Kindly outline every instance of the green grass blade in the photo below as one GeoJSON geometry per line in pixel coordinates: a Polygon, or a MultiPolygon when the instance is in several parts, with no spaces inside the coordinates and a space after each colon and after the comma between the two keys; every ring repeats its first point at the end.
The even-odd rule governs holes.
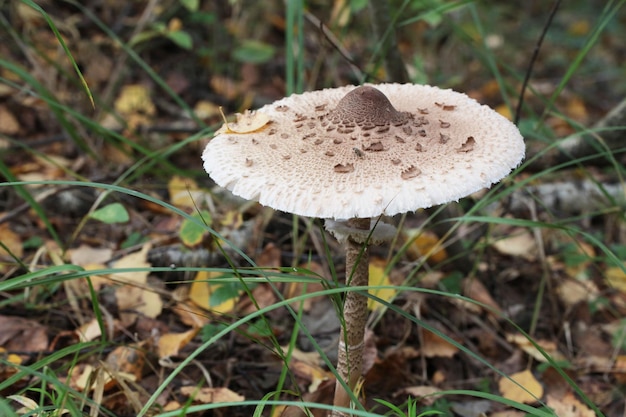
{"type": "Polygon", "coordinates": [[[93,96],[89,87],[72,54],[56,26],[48,14],[38,5],[31,0],[20,0],[25,4],[37,11],[42,15],[53,32],[56,38],[70,61],[75,72],[79,79],[84,91],[89,99],[93,108],[95,107],[93,96]]]}

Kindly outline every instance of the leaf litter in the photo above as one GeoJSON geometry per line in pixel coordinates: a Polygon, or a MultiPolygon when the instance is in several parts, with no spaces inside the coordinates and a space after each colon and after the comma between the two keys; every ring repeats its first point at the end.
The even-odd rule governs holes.
{"type": "MultiPolygon", "coordinates": [[[[371,319],[368,355],[370,363],[363,388],[371,407],[371,398],[386,398],[400,405],[412,396],[424,407],[446,408],[436,394],[441,390],[464,388],[481,378],[489,383],[478,387],[535,406],[541,401],[561,416],[590,416],[594,412],[568,385],[564,386],[538,348],[560,363],[581,388],[608,416],[624,405],[618,387],[626,381],[623,315],[626,310],[625,268],[604,258],[600,246],[576,240],[572,251],[569,237],[544,231],[541,242],[531,228],[494,226],[470,277],[445,266],[451,255],[441,234],[429,229],[422,214],[409,215],[402,239],[408,245],[402,259],[392,261],[380,249],[371,262],[373,294],[430,325],[436,332],[422,330],[398,313],[370,300],[371,319]],[[540,318],[532,337],[537,346],[512,328],[507,318],[528,330],[542,276],[549,275],[548,292],[539,306],[540,318]],[[394,290],[397,285],[418,285],[432,289],[452,289],[466,299],[394,290]],[[477,353],[507,375],[497,377],[442,335],[477,353]],[[424,268],[415,275],[416,263],[424,268]]],[[[64,286],[3,291],[0,312],[0,381],[16,373],[16,365],[28,365],[73,341],[114,341],[106,355],[85,355],[71,370],[59,366],[58,377],[84,392],[104,391],[102,405],[122,416],[131,407],[118,396],[139,399],[142,391],[154,392],[169,361],[180,361],[215,330],[261,308],[271,307],[283,297],[289,299],[325,290],[327,282],[259,282],[249,288],[257,306],[236,287],[218,291],[204,271],[185,275],[176,270],[182,266],[229,266],[218,249],[225,244],[206,233],[184,234],[181,219],[155,203],[120,199],[129,216],[124,222],[105,224],[94,218],[83,224],[62,205],[46,206],[50,219],[71,246],[70,251],[54,250],[44,220],[31,210],[0,225],[2,283],[20,273],[15,257],[34,270],[45,265],[71,263],[94,273],[87,279],[70,280],[64,286]],[[183,248],[185,262],[154,262],[151,253],[169,244],[183,248]],[[97,294],[103,322],[97,321],[88,295],[91,287],[97,294]],[[172,267],[168,278],[150,271],[155,266],[172,267]],[[207,259],[195,254],[203,250],[216,254],[207,259]],[[139,241],[130,240],[132,232],[139,232],[139,241]],[[10,301],[21,296],[24,302],[10,301]]],[[[123,79],[109,103],[121,118],[106,114],[101,123],[133,139],[119,146],[87,138],[105,160],[82,159],[68,142],[53,139],[62,131],[39,99],[9,95],[0,88],[0,132],[39,150],[33,153],[12,151],[4,161],[19,180],[73,179],[72,170],[87,178],[116,177],[135,162],[131,144],[150,145],[159,150],[181,140],[188,133],[145,132],[141,129],[180,122],[179,114],[150,81],[131,68],[132,77],[123,79]]],[[[166,409],[181,409],[190,397],[198,404],[259,398],[274,389],[281,369],[285,364],[292,372],[302,398],[329,403],[332,375],[303,336],[286,365],[268,345],[271,334],[284,344],[292,338],[293,320],[283,308],[268,313],[269,333],[259,324],[228,335],[197,358],[211,378],[212,386],[195,386],[199,380],[209,385],[201,368],[189,367],[158,403],[166,409]]],[[[196,179],[168,173],[165,181],[156,173],[131,185],[193,214],[200,208],[207,223],[280,278],[283,267],[294,265],[316,272],[313,276],[333,280],[329,262],[340,265],[341,251],[329,241],[325,252],[320,232],[279,213],[270,217],[257,205],[245,205],[210,188],[205,178],[196,179]]],[[[256,100],[283,96],[284,81],[260,64],[242,63],[242,79],[214,71],[200,84],[173,65],[185,56],[178,49],[147,49],[146,57],[190,104],[201,110],[204,122],[220,126],[220,105],[241,115],[221,128],[251,134],[272,124],[264,115],[245,111],[256,100]]],[[[100,36],[73,38],[75,20],[67,19],[67,42],[85,64],[85,74],[96,94],[104,93],[116,63],[111,43],[100,36]]],[[[37,63],[47,85],[77,109],[84,104],[69,83],[53,82],[57,45],[38,15],[20,2],[17,22],[47,56],[37,63]]],[[[289,305],[303,309],[303,320],[320,346],[332,346],[338,319],[329,297],[317,295],[289,305]]],[[[595,101],[568,90],[557,104],[568,118],[583,124],[605,110],[595,101]]],[[[589,220],[575,225],[605,238],[614,251],[623,250],[623,237],[611,238],[611,223],[599,224],[600,214],[589,220]]],[[[457,397],[453,410],[462,416],[474,409],[496,416],[516,413],[493,404],[487,411],[463,397],[457,397]]],[[[487,80],[472,91],[473,96],[488,103],[501,97],[498,84],[487,80]]],[[[177,166],[200,168],[198,149],[170,156],[177,166]]],[[[545,123],[561,137],[575,132],[573,124],[551,114],[545,123]]],[[[228,19],[231,33],[246,36],[246,15],[228,19]]],[[[20,199],[3,193],[2,215],[19,207],[20,199]]],[[[77,15],[75,10],[51,5],[56,22],[77,15]]],[[[39,403],[21,394],[10,397],[29,411],[39,403]]],[[[588,33],[584,20],[570,22],[571,36],[588,33]]],[[[267,10],[274,31],[285,26],[278,12],[267,10]]],[[[550,95],[555,86],[535,81],[534,90],[550,95]]],[[[1,395],[12,394],[26,385],[24,379],[1,395]]],[[[121,25],[138,21],[139,15],[135,9],[121,25]]],[[[348,46],[359,50],[359,40],[350,40],[348,46]]],[[[3,56],[21,59],[3,47],[3,56]]],[[[14,146],[2,137],[0,147],[14,146]]],[[[14,80],[15,74],[4,71],[3,76],[14,80]]],[[[622,218],[613,229],[623,231],[622,218]]],[[[186,21],[177,31],[190,30],[186,21]]],[[[509,108],[496,102],[504,115],[509,108]]],[[[198,62],[217,62],[204,56],[198,62]]],[[[246,265],[232,254],[237,266],[246,265]]],[[[414,26],[410,30],[420,33],[424,28],[414,26]]],[[[29,187],[35,194],[44,187],[29,187]]]]}

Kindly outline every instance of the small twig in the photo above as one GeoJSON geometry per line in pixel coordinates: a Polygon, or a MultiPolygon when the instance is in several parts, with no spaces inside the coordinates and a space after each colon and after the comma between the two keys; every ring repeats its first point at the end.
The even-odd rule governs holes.
{"type": "Polygon", "coordinates": [[[556,0],[547,21],[537,42],[534,49],[533,54],[529,63],[521,89],[515,114],[514,122],[517,126],[519,122],[524,99],[524,95],[535,63],[542,44],[545,37],[555,15],[560,5],[561,0],[556,0]]]}

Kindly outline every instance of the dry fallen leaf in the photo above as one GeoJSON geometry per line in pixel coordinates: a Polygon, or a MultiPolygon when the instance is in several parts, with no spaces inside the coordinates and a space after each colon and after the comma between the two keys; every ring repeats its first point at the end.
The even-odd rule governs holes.
{"type": "Polygon", "coordinates": [[[149,90],[145,85],[136,84],[134,85],[128,85],[124,86],[114,104],[115,110],[124,117],[129,127],[133,129],[141,125],[149,122],[156,113],[156,107],[151,99],[149,90]]]}
{"type": "Polygon", "coordinates": [[[225,387],[207,387],[199,388],[195,386],[185,386],[180,388],[180,393],[191,398],[196,401],[207,404],[230,402],[239,402],[245,400],[244,396],[240,395],[225,387]]]}
{"type": "Polygon", "coordinates": [[[315,392],[319,388],[320,384],[329,379],[333,379],[332,373],[326,371],[319,366],[295,360],[290,363],[289,366],[290,370],[294,372],[297,377],[302,378],[309,382],[308,389],[309,393],[315,392]]]}
{"type": "Polygon", "coordinates": [[[101,336],[101,329],[99,323],[97,319],[93,318],[93,319],[86,323],[80,326],[76,331],[81,342],[85,342],[93,340],[101,336]]]}
{"type": "Polygon", "coordinates": [[[407,240],[411,242],[407,249],[407,254],[410,259],[414,260],[424,256],[428,256],[428,261],[434,264],[441,262],[447,259],[448,255],[445,249],[441,245],[442,241],[435,233],[421,229],[410,229],[403,233],[406,235],[407,240]]]}
{"type": "Polygon", "coordinates": [[[426,405],[430,405],[434,403],[437,399],[442,396],[436,394],[442,391],[436,387],[430,386],[412,386],[404,388],[393,394],[395,397],[399,395],[409,395],[419,400],[420,404],[426,405]]]}
{"type": "MultiPolygon", "coordinates": [[[[322,362],[319,352],[315,351],[309,352],[304,352],[296,348],[291,351],[291,359],[289,365],[289,369],[293,371],[296,376],[303,379],[309,383],[308,388],[309,393],[315,392],[324,381],[334,378],[333,374],[323,369],[320,365],[322,362]]],[[[289,346],[281,346],[282,350],[286,354],[289,349],[289,346]]]]}
{"type": "Polygon", "coordinates": [[[282,265],[281,260],[282,252],[281,248],[280,248],[270,241],[263,249],[254,259],[256,264],[260,268],[280,268],[282,265]]]}
{"type": "Polygon", "coordinates": [[[136,319],[138,312],[152,318],[156,317],[161,313],[163,305],[160,295],[147,288],[147,278],[149,273],[148,269],[150,265],[146,260],[148,252],[151,246],[147,243],[142,250],[128,255],[115,262],[114,268],[118,269],[133,268],[146,268],[135,271],[118,272],[110,275],[111,280],[117,283],[127,284],[117,288],[115,293],[122,323],[127,326],[133,323],[136,319]]]}
{"type": "Polygon", "coordinates": [[[252,133],[262,128],[270,122],[269,116],[263,113],[256,111],[254,112],[247,110],[242,114],[237,114],[237,122],[232,123],[226,122],[215,134],[228,133],[236,133],[241,134],[248,133],[252,133]]]}
{"type": "Polygon", "coordinates": [[[420,351],[425,357],[452,357],[458,352],[458,348],[450,343],[446,340],[432,332],[424,330],[422,340],[423,344],[420,351]]]}
{"type": "Polygon", "coordinates": [[[182,323],[188,326],[200,328],[209,323],[210,321],[209,317],[207,316],[206,311],[194,304],[189,302],[180,302],[172,309],[177,316],[178,316],[182,323]]]}
{"type": "Polygon", "coordinates": [[[146,352],[144,347],[140,344],[138,345],[120,346],[116,348],[107,355],[106,362],[109,371],[120,372],[128,375],[132,375],[134,381],[139,381],[141,378],[146,359],[146,352]]]}
{"type": "Polygon", "coordinates": [[[103,366],[95,367],[89,364],[78,364],[77,366],[73,367],[68,375],[70,387],[77,390],[86,392],[96,389],[100,389],[103,391],[107,391],[117,386],[116,379],[122,379],[126,381],[134,381],[136,377],[132,374],[119,371],[111,373],[105,370],[103,366]]]}
{"type": "MultiPolygon", "coordinates": [[[[389,278],[389,275],[385,273],[385,269],[388,263],[384,259],[375,257],[371,259],[369,267],[369,284],[372,288],[368,289],[368,293],[384,300],[384,301],[391,302],[396,296],[398,291],[393,288],[375,288],[381,286],[391,286],[392,284],[389,278]]],[[[376,311],[379,311],[385,308],[384,304],[380,303],[373,299],[369,298],[368,301],[368,309],[376,311]]]]}
{"type": "MultiPolygon", "coordinates": [[[[91,275],[89,278],[93,287],[95,291],[99,291],[103,286],[107,285],[111,285],[111,281],[109,277],[98,275],[91,275]]],[[[87,271],[101,271],[109,268],[104,264],[87,264],[81,266],[87,271]]],[[[86,277],[85,279],[75,280],[70,281],[80,283],[77,287],[79,288],[83,288],[86,293],[88,290],[88,285],[86,277]]]]}
{"type": "Polygon", "coordinates": [[[580,401],[570,392],[567,392],[563,398],[558,398],[548,395],[546,400],[547,406],[553,409],[555,415],[562,417],[595,417],[596,415],[594,411],[593,411],[580,401]]]}
{"type": "Polygon", "coordinates": [[[18,121],[16,117],[8,110],[6,106],[0,104],[0,133],[9,136],[15,135],[19,132],[20,126],[18,121]]]}
{"type": "MultiPolygon", "coordinates": [[[[463,295],[492,308],[496,313],[501,312],[501,308],[491,295],[487,289],[478,278],[465,278],[462,283],[463,295]]],[[[464,305],[468,306],[470,310],[478,309],[477,312],[482,311],[483,307],[467,301],[464,305]]]]}
{"type": "MultiPolygon", "coordinates": [[[[294,360],[303,362],[312,365],[318,365],[323,362],[320,355],[318,351],[304,352],[297,348],[294,348],[291,353],[291,359],[294,360]]],[[[286,346],[280,346],[284,354],[288,354],[289,346],[285,345],[286,346]]]]}
{"type": "Polygon", "coordinates": [[[493,243],[493,247],[502,254],[517,257],[521,257],[529,261],[535,260],[537,252],[536,241],[530,230],[523,228],[518,228],[508,232],[506,237],[500,239],[493,243]]]}
{"type": "Polygon", "coordinates": [[[5,380],[11,376],[18,372],[19,368],[13,365],[21,365],[23,361],[21,357],[15,354],[8,353],[4,348],[0,347],[0,380],[5,380]]]}
{"type": "Polygon", "coordinates": [[[535,402],[543,396],[543,386],[539,383],[530,370],[525,370],[500,379],[498,384],[500,392],[507,399],[518,402],[531,404],[535,402]]]}
{"type": "Polygon", "coordinates": [[[168,333],[161,336],[158,342],[158,354],[159,358],[163,358],[177,356],[180,350],[186,346],[195,336],[198,332],[200,328],[195,328],[186,332],[180,333],[168,333]]]}
{"type": "MultiPolygon", "coordinates": [[[[539,350],[530,342],[528,338],[521,334],[507,334],[506,339],[507,341],[516,345],[522,349],[526,353],[535,359],[541,362],[547,362],[547,360],[539,350]]],[[[558,351],[558,347],[555,342],[548,340],[534,339],[535,343],[556,361],[566,360],[564,355],[558,351]]]]}
{"type": "Polygon", "coordinates": [[[210,84],[211,88],[218,96],[223,97],[228,101],[234,100],[238,98],[243,92],[241,83],[238,83],[230,78],[222,76],[216,74],[211,77],[210,84]]]}
{"type": "MultiPolygon", "coordinates": [[[[16,233],[9,227],[9,223],[0,224],[0,240],[6,248],[10,251],[12,255],[18,258],[23,258],[23,251],[22,240],[20,236],[16,233]]],[[[2,247],[0,247],[0,259],[9,259],[11,255],[2,247]]]]}
{"type": "Polygon", "coordinates": [[[116,111],[123,115],[128,115],[139,112],[148,115],[155,115],[156,109],[150,97],[150,91],[146,86],[138,84],[133,85],[127,85],[122,88],[119,95],[114,104],[116,111]]]}
{"type": "Polygon", "coordinates": [[[220,115],[219,106],[211,102],[203,100],[199,100],[194,107],[194,112],[196,116],[200,118],[205,120],[211,117],[215,116],[220,115]]]}
{"type": "Polygon", "coordinates": [[[452,402],[451,406],[451,410],[457,415],[464,417],[480,417],[488,415],[493,407],[493,403],[488,400],[468,400],[464,401],[456,401],[452,402]]]}
{"type": "Polygon", "coordinates": [[[173,176],[168,183],[168,190],[171,204],[179,208],[196,210],[199,202],[203,200],[205,192],[199,188],[196,182],[189,178],[184,178],[180,176],[173,176]]]}
{"type": "MultiPolygon", "coordinates": [[[[39,404],[31,399],[25,396],[21,395],[11,395],[7,397],[7,398],[16,402],[23,406],[15,411],[20,415],[42,415],[37,413],[33,414],[34,411],[40,408],[39,404]]],[[[60,410],[55,410],[55,415],[61,416],[65,414],[70,414],[69,410],[65,409],[60,410]]]]}
{"type": "Polygon", "coordinates": [[[626,293],[626,272],[620,267],[609,267],[605,272],[605,278],[608,284],[614,288],[622,292],[622,293],[626,293]]]}
{"type": "Polygon", "coordinates": [[[587,355],[575,361],[576,365],[590,372],[603,373],[626,374],[626,355],[619,355],[615,358],[605,356],[587,355]]]}
{"type": "Polygon", "coordinates": [[[49,346],[47,332],[47,328],[35,321],[16,316],[10,316],[0,315],[0,347],[4,347],[7,351],[33,352],[33,353],[46,351],[49,346]]]}
{"type": "Polygon", "coordinates": [[[599,293],[598,287],[596,285],[593,281],[587,281],[572,279],[564,279],[558,286],[556,290],[559,297],[566,307],[571,307],[583,301],[593,301],[598,297],[599,293]]]}
{"type": "Polygon", "coordinates": [[[86,265],[99,264],[104,264],[111,260],[113,254],[113,250],[109,248],[96,248],[82,244],[77,248],[68,250],[70,261],[73,264],[85,267],[86,265]]]}
{"type": "Polygon", "coordinates": [[[577,241],[575,245],[570,248],[574,252],[567,256],[576,257],[576,262],[566,262],[565,269],[568,276],[572,278],[584,278],[586,269],[592,265],[596,256],[596,249],[591,245],[583,241],[577,241]]]}
{"type": "MultiPolygon", "coordinates": [[[[305,409],[297,403],[294,405],[277,407],[271,415],[271,417],[325,417],[328,415],[328,411],[320,408],[305,409]]],[[[331,405],[333,402],[333,397],[336,381],[332,379],[323,382],[315,392],[306,392],[302,397],[302,401],[310,403],[331,405]]]]}

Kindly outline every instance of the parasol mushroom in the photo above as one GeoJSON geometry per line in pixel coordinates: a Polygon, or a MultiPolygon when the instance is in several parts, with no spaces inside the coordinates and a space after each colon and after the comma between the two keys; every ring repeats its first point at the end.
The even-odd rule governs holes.
{"type": "MultiPolygon", "coordinates": [[[[417,210],[457,200],[499,181],[521,162],[525,149],[523,139],[515,125],[494,111],[461,93],[429,86],[406,84],[380,84],[327,89],[290,96],[263,107],[256,112],[240,115],[237,123],[224,125],[209,143],[203,153],[204,167],[215,182],[242,197],[285,212],[326,219],[326,228],[346,245],[346,281],[351,286],[368,286],[368,244],[383,242],[393,235],[392,226],[379,224],[374,231],[372,218],[417,210]]],[[[345,328],[341,332],[337,370],[350,389],[354,389],[361,374],[363,340],[367,311],[366,297],[358,292],[348,291],[344,303],[345,328]]],[[[349,406],[350,398],[339,381],[335,393],[334,406],[349,406]]]]}

